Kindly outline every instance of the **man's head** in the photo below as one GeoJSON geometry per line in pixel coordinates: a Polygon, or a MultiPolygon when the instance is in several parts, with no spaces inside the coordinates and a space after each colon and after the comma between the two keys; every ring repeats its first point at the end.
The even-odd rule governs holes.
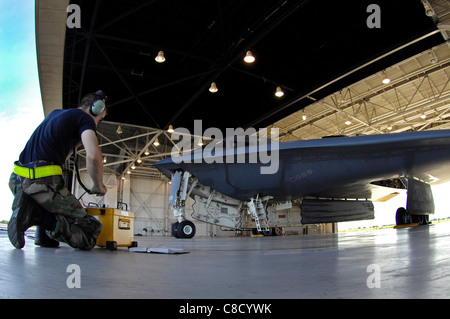
{"type": "Polygon", "coordinates": [[[100,90],[96,92],[89,93],[83,97],[78,107],[82,109],[86,112],[92,115],[95,119],[102,120],[106,115],[106,105],[107,95],[102,91],[100,90]]]}

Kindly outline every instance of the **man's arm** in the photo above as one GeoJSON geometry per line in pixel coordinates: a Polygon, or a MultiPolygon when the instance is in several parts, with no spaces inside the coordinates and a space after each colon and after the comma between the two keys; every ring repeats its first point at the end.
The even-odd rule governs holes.
{"type": "Polygon", "coordinates": [[[102,155],[100,150],[95,132],[92,130],[85,130],[81,135],[81,139],[84,147],[86,151],[86,164],[88,173],[93,181],[94,185],[91,190],[94,193],[101,195],[105,195],[107,191],[106,187],[103,183],[103,168],[102,155]]]}

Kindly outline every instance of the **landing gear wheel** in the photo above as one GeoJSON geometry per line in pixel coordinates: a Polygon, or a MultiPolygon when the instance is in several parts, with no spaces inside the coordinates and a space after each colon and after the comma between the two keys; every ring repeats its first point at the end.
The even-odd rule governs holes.
{"type": "Polygon", "coordinates": [[[429,223],[429,215],[412,215],[412,222],[415,223],[419,223],[419,225],[428,225],[429,223]]]}
{"type": "Polygon", "coordinates": [[[274,228],[274,234],[275,236],[279,236],[283,235],[283,230],[280,226],[280,228],[274,228]]]}
{"type": "Polygon", "coordinates": [[[412,223],[412,218],[411,216],[405,208],[402,207],[398,209],[396,213],[396,225],[403,225],[412,223]]]}
{"type": "Polygon", "coordinates": [[[176,223],[172,224],[172,236],[176,238],[179,238],[177,233],[177,229],[179,222],[177,221],[176,223]]]}
{"type": "Polygon", "coordinates": [[[194,224],[191,221],[185,220],[181,222],[180,222],[177,227],[177,238],[190,238],[194,237],[196,232],[196,228],[194,224]]]}

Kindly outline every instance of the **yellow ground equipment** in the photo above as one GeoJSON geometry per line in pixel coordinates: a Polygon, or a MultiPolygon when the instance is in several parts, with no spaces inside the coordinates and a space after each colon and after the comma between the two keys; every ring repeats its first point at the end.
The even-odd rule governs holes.
{"type": "Polygon", "coordinates": [[[97,240],[96,246],[105,247],[109,250],[115,250],[119,247],[137,247],[137,243],[134,239],[134,213],[117,209],[109,208],[87,208],[88,214],[97,218],[103,225],[102,231],[97,240]]]}

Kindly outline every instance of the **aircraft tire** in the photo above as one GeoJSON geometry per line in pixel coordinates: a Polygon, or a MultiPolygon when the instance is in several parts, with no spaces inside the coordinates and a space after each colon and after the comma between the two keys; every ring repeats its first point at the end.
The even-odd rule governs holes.
{"type": "Polygon", "coordinates": [[[196,228],[194,224],[191,221],[185,220],[178,224],[176,234],[177,232],[178,237],[176,238],[192,238],[194,237],[196,232],[196,228]]]}
{"type": "Polygon", "coordinates": [[[403,225],[412,223],[412,219],[411,216],[405,208],[401,207],[397,210],[396,215],[396,225],[403,225]]]}
{"type": "Polygon", "coordinates": [[[411,215],[412,217],[412,222],[415,223],[419,223],[421,225],[426,225],[430,224],[429,219],[429,215],[411,215]]]}
{"type": "Polygon", "coordinates": [[[172,224],[172,236],[176,238],[178,238],[177,229],[179,223],[177,220],[177,222],[172,224]]]}
{"type": "Polygon", "coordinates": [[[274,236],[279,236],[283,235],[283,230],[280,226],[280,228],[274,228],[274,236]]]}

